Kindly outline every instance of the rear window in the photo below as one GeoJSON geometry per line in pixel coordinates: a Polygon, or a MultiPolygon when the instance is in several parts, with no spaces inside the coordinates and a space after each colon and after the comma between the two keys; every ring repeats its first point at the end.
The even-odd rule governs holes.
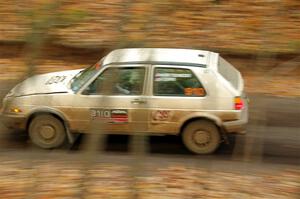
{"type": "Polygon", "coordinates": [[[240,76],[238,71],[229,63],[224,59],[221,57],[219,57],[218,67],[218,71],[232,86],[236,89],[238,89],[239,84],[239,80],[240,76]]]}

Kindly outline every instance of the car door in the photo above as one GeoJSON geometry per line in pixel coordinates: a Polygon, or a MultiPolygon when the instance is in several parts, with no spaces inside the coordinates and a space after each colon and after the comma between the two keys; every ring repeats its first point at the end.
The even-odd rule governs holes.
{"type": "Polygon", "coordinates": [[[152,95],[148,105],[150,112],[149,131],[154,133],[173,134],[178,132],[183,118],[198,110],[204,110],[206,105],[206,92],[202,84],[193,71],[192,67],[158,65],[154,65],[152,71],[152,91],[150,91],[152,95]]]}
{"type": "Polygon", "coordinates": [[[146,107],[146,100],[144,96],[148,70],[146,66],[137,65],[133,66],[123,65],[125,66],[110,66],[106,68],[88,85],[84,88],[82,92],[77,95],[74,102],[73,111],[74,120],[76,120],[77,127],[74,128],[84,131],[96,132],[100,131],[108,133],[127,134],[138,132],[144,132],[148,130],[147,122],[148,118],[146,107]]]}

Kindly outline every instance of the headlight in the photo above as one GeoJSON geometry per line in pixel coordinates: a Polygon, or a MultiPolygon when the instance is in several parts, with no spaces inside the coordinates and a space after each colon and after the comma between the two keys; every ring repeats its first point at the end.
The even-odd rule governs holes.
{"type": "Polygon", "coordinates": [[[10,109],[10,112],[15,113],[21,113],[23,111],[21,109],[16,107],[17,108],[14,108],[10,109]]]}

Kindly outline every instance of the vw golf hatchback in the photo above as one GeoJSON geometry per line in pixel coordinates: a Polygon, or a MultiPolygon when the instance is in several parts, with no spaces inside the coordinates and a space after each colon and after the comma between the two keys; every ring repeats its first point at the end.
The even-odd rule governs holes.
{"type": "Polygon", "coordinates": [[[56,148],[63,144],[65,140],[74,142],[74,133],[136,134],[151,135],[181,135],[184,144],[191,151],[198,154],[206,154],[213,153],[226,138],[229,133],[244,133],[248,118],[248,107],[244,92],[244,85],[241,73],[217,53],[199,50],[180,49],[134,48],[114,50],[95,64],[85,69],[66,71],[37,75],[29,78],[14,87],[4,98],[1,116],[5,125],[10,128],[27,130],[33,143],[43,148],[56,148]]]}

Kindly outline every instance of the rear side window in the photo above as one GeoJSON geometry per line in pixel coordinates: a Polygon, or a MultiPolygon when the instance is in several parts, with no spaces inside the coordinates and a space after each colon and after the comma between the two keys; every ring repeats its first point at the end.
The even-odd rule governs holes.
{"type": "Polygon", "coordinates": [[[219,57],[218,67],[218,71],[232,86],[236,89],[238,89],[239,79],[239,72],[229,63],[224,59],[221,57],[219,57]]]}
{"type": "Polygon", "coordinates": [[[205,96],[205,91],[201,83],[193,73],[192,71],[188,69],[168,68],[155,68],[154,74],[153,93],[156,96],[177,96],[194,97],[205,96]]]}

